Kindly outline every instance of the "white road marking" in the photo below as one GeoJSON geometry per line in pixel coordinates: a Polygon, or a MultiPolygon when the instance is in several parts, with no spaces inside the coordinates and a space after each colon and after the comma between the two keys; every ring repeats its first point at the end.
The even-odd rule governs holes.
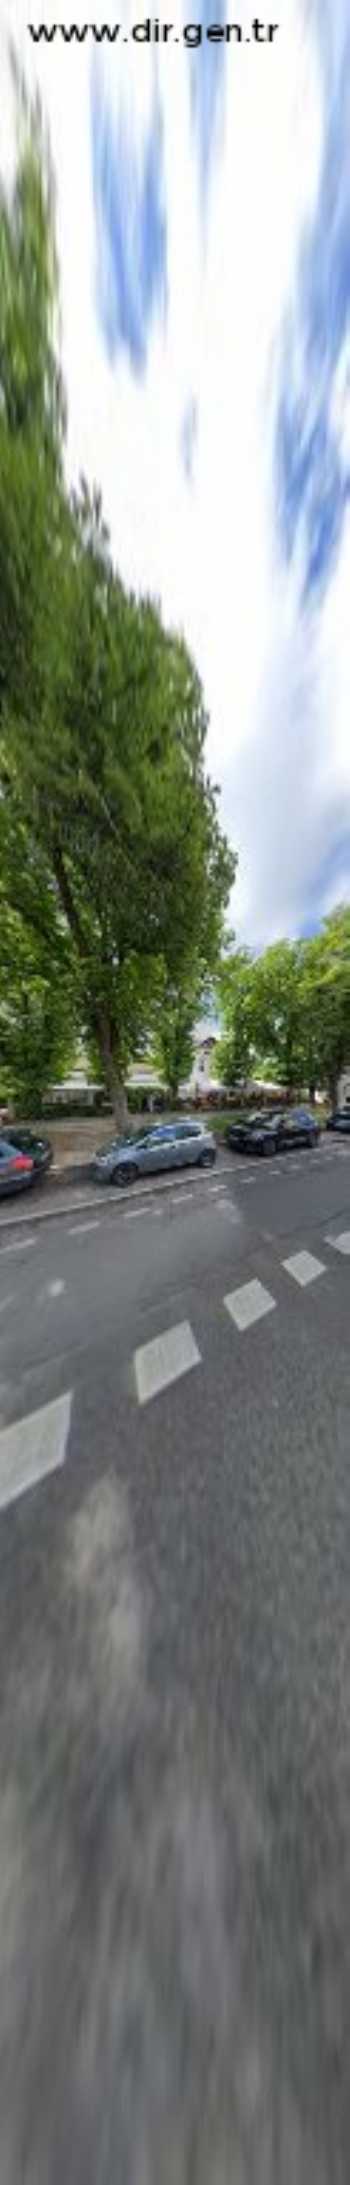
{"type": "Polygon", "coordinates": [[[183,1321],[135,1351],[134,1360],[137,1392],[139,1404],[144,1404],[169,1385],[202,1361],[189,1321],[183,1321]]]}
{"type": "Polygon", "coordinates": [[[98,1228],[100,1225],[99,1219],[84,1223],[80,1223],[71,1227],[68,1232],[68,1235],[73,1236],[82,1236],[98,1228]]]}
{"type": "Polygon", "coordinates": [[[325,1241],[336,1250],[345,1256],[350,1256],[350,1231],[346,1231],[337,1234],[336,1236],[330,1236],[326,1237],[325,1241]]]}
{"type": "Polygon", "coordinates": [[[2,1254],[7,1255],[33,1247],[37,1241],[36,1237],[24,1237],[23,1239],[19,1239],[9,1244],[2,1246],[2,1254]]]}
{"type": "Polygon", "coordinates": [[[0,1509],[4,1509],[24,1492],[64,1464],[70,1424],[72,1393],[67,1393],[0,1432],[0,1509]]]}
{"type": "Polygon", "coordinates": [[[11,1306],[14,1301],[14,1294],[13,1292],[0,1302],[0,1313],[2,1313],[11,1306]]]}
{"type": "Polygon", "coordinates": [[[149,1210],[148,1206],[144,1206],[130,1209],[125,1212],[123,1217],[125,1221],[133,1221],[142,1218],[148,1214],[149,1210]]]}
{"type": "Polygon", "coordinates": [[[187,1190],[171,1195],[170,1202],[171,1206],[176,1206],[185,1203],[189,1197],[192,1201],[193,1197],[193,1193],[192,1189],[185,1189],[187,1190]]]}
{"type": "Polygon", "coordinates": [[[306,1287],[325,1271],[324,1265],[312,1254],[304,1250],[283,1261],[284,1268],[301,1287],[306,1287]]]}
{"type": "MultiPolygon", "coordinates": [[[[123,1202],[131,1196],[136,1199],[156,1191],[158,1197],[169,1190],[169,1174],[158,1174],[155,1181],[139,1184],[134,1183],[122,1190],[118,1187],[101,1187],[97,1198],[97,1186],[90,1196],[75,1199],[72,1207],[72,1193],[64,1205],[52,1203],[43,1209],[37,1208],[34,1215],[25,1212],[5,1220],[0,1217],[0,1232],[16,1225],[22,1228],[34,1218],[36,1224],[50,1220],[60,1220],[75,1211],[83,1212],[98,1205],[102,1213],[108,1210],[109,1206],[118,1206],[121,1212],[123,1202]]],[[[203,1172],[199,1169],[191,1169],[191,1188],[194,1184],[203,1185],[203,1172]]],[[[219,1162],[220,1174],[235,1172],[235,1164],[230,1160],[219,1162]]]]}
{"type": "Polygon", "coordinates": [[[276,1307],[276,1301],[258,1279],[254,1279],[224,1297],[224,1303],[227,1310],[240,1332],[244,1331],[276,1307]]]}
{"type": "Polygon", "coordinates": [[[63,1294],[65,1287],[64,1279],[58,1278],[48,1283],[46,1288],[45,1295],[51,1299],[55,1299],[63,1294]]]}

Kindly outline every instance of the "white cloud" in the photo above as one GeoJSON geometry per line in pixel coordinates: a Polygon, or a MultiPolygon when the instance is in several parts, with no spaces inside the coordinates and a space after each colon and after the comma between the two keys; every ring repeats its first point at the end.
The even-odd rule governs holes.
{"type": "MultiPolygon", "coordinates": [[[[322,76],[296,0],[279,0],[280,30],[273,48],[228,47],[221,147],[213,162],[206,227],[202,220],[195,146],[190,124],[190,68],[199,58],[177,48],[109,47],[96,53],[93,45],[32,47],[25,30],[27,7],[11,0],[11,18],[28,71],[39,79],[49,118],[58,187],[58,233],[62,281],[63,355],[69,398],[68,468],[76,478],[81,469],[101,483],[116,558],[126,581],[154,592],[161,600],[165,618],[182,626],[202,674],[211,717],[209,756],[212,775],[223,784],[221,814],[242,857],[232,912],[241,934],[256,942],[302,924],[350,785],[345,726],[348,677],[348,541],[320,618],[314,613],[310,629],[300,615],[297,565],[283,565],[273,498],[274,425],[280,361],[280,335],[287,300],[296,293],[299,242],[316,200],[322,133],[322,76]],[[122,108],[142,144],[148,123],[156,76],[163,123],[168,295],[167,317],[153,321],[145,379],[134,380],[126,351],[108,365],[96,316],[96,249],[91,160],[91,69],[98,67],[112,124],[122,108]],[[197,411],[196,456],[190,488],[181,455],[182,421],[192,401],[197,411]]],[[[85,20],[84,0],[31,0],[31,20],[85,20]]],[[[117,0],[95,0],[95,20],[116,20],[117,0]]],[[[239,11],[245,24],[253,11],[246,5],[239,11]]]]}

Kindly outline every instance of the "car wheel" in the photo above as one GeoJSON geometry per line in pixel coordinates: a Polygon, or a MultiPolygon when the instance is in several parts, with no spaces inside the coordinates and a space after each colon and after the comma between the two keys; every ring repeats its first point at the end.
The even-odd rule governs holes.
{"type": "Polygon", "coordinates": [[[112,1175],[112,1182],[122,1188],[127,1186],[134,1181],[138,1173],[135,1164],[126,1162],[117,1166],[112,1175]]]}
{"type": "Polygon", "coordinates": [[[277,1142],[276,1138],[270,1138],[264,1141],[262,1150],[263,1150],[264,1157],[269,1157],[270,1154],[274,1155],[277,1150],[277,1142]]]}
{"type": "Polygon", "coordinates": [[[215,1164],[216,1156],[215,1151],[208,1148],[202,1152],[199,1158],[199,1165],[203,1168],[210,1168],[215,1164]]]}

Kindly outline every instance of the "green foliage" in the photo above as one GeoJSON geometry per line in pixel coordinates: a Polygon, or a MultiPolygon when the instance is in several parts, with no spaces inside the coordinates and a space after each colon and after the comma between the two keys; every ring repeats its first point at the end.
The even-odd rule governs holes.
{"type": "Polygon", "coordinates": [[[268,1051],[275,1062],[275,1075],[289,1088],[298,1083],[303,1071],[303,1062],[301,1034],[300,993],[300,966],[298,945],[284,941],[271,945],[256,962],[254,968],[254,1030],[256,1045],[264,1052],[268,1051]]]}
{"type": "Polygon", "coordinates": [[[310,1084],[320,1083],[326,1086],[332,1101],[336,1100],[338,1079],[350,1058],[350,906],[340,905],[325,919],[320,934],[300,947],[301,983],[305,1053],[310,1084]]]}
{"type": "Polygon", "coordinates": [[[13,190],[10,195],[0,184],[0,407],[2,422],[9,435],[36,438],[38,451],[57,459],[65,424],[65,406],[62,380],[55,349],[58,291],[58,271],[55,240],[55,191],[49,144],[38,99],[30,106],[24,86],[13,63],[16,78],[19,151],[13,190]]]}
{"type": "MultiPolygon", "coordinates": [[[[183,641],[165,631],[153,602],[127,594],[112,567],[100,496],[82,481],[79,493],[67,498],[63,481],[64,400],[54,344],[57,286],[52,175],[40,114],[26,111],[22,101],[22,141],[13,195],[0,197],[0,836],[8,910],[20,914],[21,932],[38,949],[45,919],[45,985],[56,994],[56,948],[65,947],[64,991],[79,1015],[91,1053],[98,1055],[108,1090],[122,1110],[126,1069],[163,996],[176,989],[180,1013],[214,963],[220,946],[224,913],[236,865],[218,822],[217,795],[205,774],[206,719],[200,682],[183,641]]],[[[41,1070],[51,1041],[39,1028],[40,1010],[34,1011],[35,965],[32,1016],[41,1070]]],[[[19,1053],[29,1056],[28,1005],[25,1038],[18,1028],[19,1053]]]]}
{"type": "Polygon", "coordinates": [[[63,945],[51,946],[47,961],[44,924],[42,935],[30,930],[19,913],[9,908],[0,889],[0,1081],[2,1097],[12,1094],[23,1115],[39,1115],[46,1084],[60,1078],[72,1064],[74,1052],[74,1000],[63,945]]]}
{"type": "Polygon", "coordinates": [[[324,921],[320,934],[313,939],[295,943],[283,942],[274,944],[253,960],[243,950],[224,961],[219,978],[219,995],[225,1030],[220,1056],[220,1067],[226,1083],[233,1083],[238,1075],[263,1075],[263,1069],[288,1089],[305,1083],[312,1098],[317,1086],[326,1086],[333,1101],[336,1097],[337,1081],[350,1055],[350,908],[341,906],[324,921]]]}
{"type": "Polygon", "coordinates": [[[193,1032],[196,1009],[195,999],[183,989],[167,988],[162,999],[159,1016],[158,1046],[156,1050],[159,1067],[162,1072],[165,1084],[174,1099],[177,1096],[179,1085],[187,1080],[191,1073],[194,1050],[193,1032]]]}
{"type": "Polygon", "coordinates": [[[229,1086],[249,1076],[251,1066],[252,1046],[254,1035],[254,965],[248,949],[241,948],[223,959],[217,981],[218,1001],[224,1027],[223,1037],[216,1050],[216,1066],[219,1078],[229,1086]]]}

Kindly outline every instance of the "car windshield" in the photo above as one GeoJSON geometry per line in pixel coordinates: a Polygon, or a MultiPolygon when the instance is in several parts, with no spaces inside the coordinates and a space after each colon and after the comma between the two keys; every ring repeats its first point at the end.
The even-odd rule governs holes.
{"type": "Polygon", "coordinates": [[[149,1128],[128,1133],[118,1134],[108,1141],[106,1140],[99,1150],[101,1154],[120,1149],[124,1147],[134,1147],[142,1142],[149,1136],[149,1128]]]}

